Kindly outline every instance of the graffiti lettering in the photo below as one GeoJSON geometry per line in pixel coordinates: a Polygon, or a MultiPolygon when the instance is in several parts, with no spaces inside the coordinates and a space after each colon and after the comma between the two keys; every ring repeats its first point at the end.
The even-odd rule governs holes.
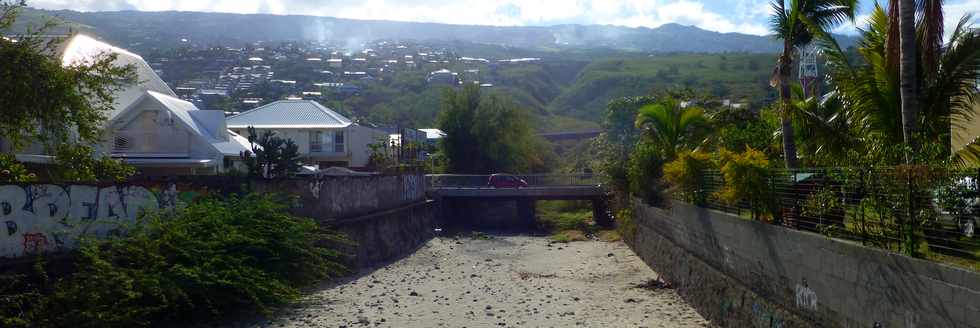
{"type": "Polygon", "coordinates": [[[422,198],[424,194],[424,186],[422,185],[422,181],[421,176],[417,175],[404,175],[403,178],[403,193],[404,201],[411,201],[418,200],[422,198]]]}
{"type": "Polygon", "coordinates": [[[171,185],[162,193],[169,202],[160,202],[154,193],[141,186],[113,186],[101,188],[82,185],[63,186],[47,184],[25,186],[13,185],[0,185],[0,220],[6,228],[6,234],[0,234],[0,257],[15,257],[49,251],[55,251],[75,247],[79,236],[83,234],[104,235],[119,228],[120,224],[133,221],[148,210],[177,207],[175,197],[170,197],[167,191],[176,194],[175,186],[171,185]]]}
{"type": "Polygon", "coordinates": [[[804,309],[816,311],[817,309],[817,297],[815,292],[807,286],[805,278],[802,285],[797,284],[795,288],[795,299],[797,307],[804,309]]]}
{"type": "Polygon", "coordinates": [[[309,185],[309,189],[315,199],[319,199],[320,197],[320,192],[323,184],[323,180],[318,180],[311,182],[309,185]]]}

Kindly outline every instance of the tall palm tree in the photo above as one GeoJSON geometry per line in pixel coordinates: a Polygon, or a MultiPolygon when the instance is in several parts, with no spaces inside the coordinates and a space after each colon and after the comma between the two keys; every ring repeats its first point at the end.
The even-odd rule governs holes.
{"type": "Polygon", "coordinates": [[[791,112],[792,108],[791,78],[792,74],[794,53],[796,48],[807,44],[812,40],[815,33],[823,32],[848,20],[853,20],[857,0],[787,0],[774,0],[772,4],[773,12],[770,22],[770,28],[777,38],[783,40],[783,50],[779,57],[770,82],[773,87],[778,88],[781,101],[781,119],[784,157],[786,168],[792,168],[799,167],[791,112]]]}
{"type": "Polygon", "coordinates": [[[668,95],[655,103],[639,108],[635,124],[654,145],[658,147],[664,160],[672,160],[680,150],[694,148],[703,143],[708,132],[708,120],[702,108],[692,106],[684,107],[679,100],[668,95]]]}
{"type": "MultiPolygon", "coordinates": [[[[827,60],[829,81],[842,105],[840,115],[845,117],[853,138],[858,139],[852,144],[858,154],[863,154],[878,164],[898,164],[906,161],[905,146],[898,152],[894,146],[903,144],[906,126],[902,120],[901,83],[898,58],[893,55],[893,38],[895,19],[881,7],[876,5],[869,18],[867,27],[861,30],[862,38],[857,47],[859,60],[853,61],[832,37],[825,33],[815,35],[827,60]]],[[[917,30],[919,52],[924,54],[929,47],[937,47],[934,60],[918,60],[916,83],[920,86],[916,101],[919,105],[915,114],[919,145],[934,145],[941,149],[934,155],[920,150],[917,155],[930,155],[924,160],[939,161],[950,159],[960,164],[980,163],[980,140],[960,149],[949,149],[952,128],[971,123],[980,95],[976,82],[980,71],[980,30],[969,28],[970,16],[962,18],[946,43],[935,46],[929,46],[928,27],[937,16],[922,15],[917,30]]]]}
{"type": "MultiPolygon", "coordinates": [[[[904,144],[912,149],[917,149],[913,139],[917,129],[916,118],[918,111],[918,77],[917,72],[918,60],[917,55],[918,49],[915,32],[915,0],[892,0],[899,1],[898,8],[899,12],[900,66],[900,94],[904,144]]],[[[905,160],[907,164],[911,162],[911,154],[906,150],[905,160]]]]}

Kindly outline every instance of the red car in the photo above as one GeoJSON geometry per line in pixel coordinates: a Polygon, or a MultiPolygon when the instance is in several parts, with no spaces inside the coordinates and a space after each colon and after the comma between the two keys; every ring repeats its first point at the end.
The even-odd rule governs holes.
{"type": "Polygon", "coordinates": [[[494,174],[490,176],[487,184],[489,187],[498,188],[520,188],[528,186],[527,182],[519,177],[508,174],[494,174]]]}

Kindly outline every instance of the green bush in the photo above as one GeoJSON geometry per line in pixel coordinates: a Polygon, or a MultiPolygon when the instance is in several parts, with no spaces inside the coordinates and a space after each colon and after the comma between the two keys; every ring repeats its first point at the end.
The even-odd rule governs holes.
{"type": "Polygon", "coordinates": [[[627,170],[627,176],[629,183],[630,192],[643,200],[651,206],[662,206],[666,200],[663,194],[662,182],[664,161],[660,155],[661,152],[653,144],[646,142],[638,142],[632,154],[631,152],[627,170]]]}
{"type": "Polygon", "coordinates": [[[97,156],[94,147],[84,145],[62,144],[56,148],[56,162],[51,176],[56,180],[74,182],[90,182],[104,180],[124,181],[136,173],[135,168],[115,159],[105,155],[97,156]]]}
{"type": "Polygon", "coordinates": [[[770,183],[769,162],[764,153],[748,147],[745,152],[739,154],[722,149],[719,153],[719,165],[724,181],[724,187],[713,195],[726,203],[734,204],[740,201],[749,201],[753,219],[762,219],[764,214],[771,214],[776,213],[774,197],[770,183]]]}
{"type": "Polygon", "coordinates": [[[699,205],[704,205],[707,200],[707,195],[704,189],[705,171],[714,167],[709,154],[698,151],[680,152],[677,158],[664,166],[664,175],[665,179],[671,186],[679,191],[684,200],[699,205]]]}
{"type": "Polygon", "coordinates": [[[617,231],[621,236],[623,240],[627,241],[631,241],[635,238],[636,230],[637,229],[632,209],[630,208],[624,208],[618,212],[616,216],[617,220],[616,225],[617,231]]]}
{"type": "Polygon", "coordinates": [[[24,165],[16,160],[14,156],[7,154],[0,154],[0,182],[5,183],[18,183],[31,182],[36,180],[36,175],[28,172],[24,165]]]}
{"type": "Polygon", "coordinates": [[[282,203],[269,196],[250,195],[223,201],[206,200],[173,213],[151,213],[124,235],[100,240],[88,239],[83,241],[80,253],[78,272],[72,277],[58,284],[56,290],[39,308],[35,326],[54,327],[128,327],[172,325],[184,322],[207,322],[230,314],[249,312],[269,313],[271,307],[282,305],[294,300],[300,295],[298,289],[343,273],[346,268],[340,263],[341,255],[321,245],[327,240],[343,240],[339,235],[323,232],[313,220],[290,216],[282,203]]]}

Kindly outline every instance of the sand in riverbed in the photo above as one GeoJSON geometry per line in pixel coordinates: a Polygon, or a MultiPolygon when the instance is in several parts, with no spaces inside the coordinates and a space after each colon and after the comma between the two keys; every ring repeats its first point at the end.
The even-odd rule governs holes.
{"type": "Polygon", "coordinates": [[[508,327],[704,327],[710,324],[671,289],[653,288],[637,288],[636,285],[655,279],[658,275],[648,267],[622,242],[593,241],[553,244],[545,237],[519,236],[494,236],[487,238],[435,238],[409,257],[365,273],[353,280],[312,292],[300,304],[271,320],[252,325],[256,327],[508,327]]]}

